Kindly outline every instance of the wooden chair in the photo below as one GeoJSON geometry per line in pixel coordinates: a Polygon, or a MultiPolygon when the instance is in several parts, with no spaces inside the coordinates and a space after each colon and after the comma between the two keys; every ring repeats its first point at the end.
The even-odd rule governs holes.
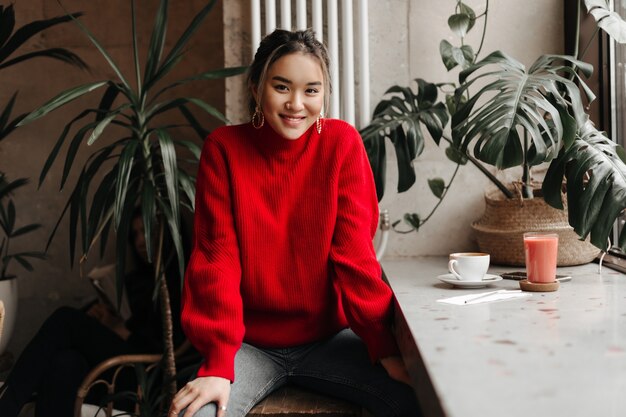
{"type": "MultiPolygon", "coordinates": [[[[95,387],[100,386],[105,387],[107,395],[112,395],[116,393],[116,385],[122,371],[129,368],[133,368],[139,364],[145,365],[147,372],[153,371],[161,360],[162,354],[130,354],[128,355],[121,355],[110,358],[102,362],[89,372],[78,389],[74,409],[74,417],[94,417],[99,407],[89,404],[85,404],[85,400],[90,391],[95,387]],[[110,374],[109,380],[105,377],[104,373],[110,374]]],[[[113,401],[109,401],[97,415],[97,417],[110,417],[121,414],[128,415],[126,413],[113,409],[113,401]]],[[[186,341],[176,350],[175,355],[178,361],[187,356],[191,350],[191,346],[190,342],[186,341]]],[[[137,395],[142,396],[141,388],[137,386],[137,395]]],[[[199,361],[199,356],[194,360],[199,361]]]]}
{"type": "MultiPolygon", "coordinates": [[[[366,417],[370,415],[358,406],[343,400],[326,396],[300,388],[291,386],[287,386],[277,390],[259,403],[248,413],[248,417],[295,417],[312,416],[335,417],[366,417]]],[[[110,417],[124,413],[113,408],[113,401],[109,402],[99,411],[99,407],[84,402],[89,392],[95,387],[101,385],[105,387],[108,395],[115,394],[117,379],[122,371],[127,368],[133,368],[138,364],[144,364],[147,372],[154,369],[163,357],[159,354],[144,354],[142,355],[122,355],[111,358],[102,362],[91,371],[84,379],[77,392],[74,411],[74,417],[110,417]],[[103,376],[112,369],[112,374],[108,380],[103,376]]],[[[191,345],[187,340],[176,352],[176,358],[183,358],[191,345]]],[[[137,387],[137,395],[142,396],[139,386],[137,387]]],[[[199,356],[194,359],[200,361],[199,356]]]]}
{"type": "Polygon", "coordinates": [[[315,393],[301,388],[290,386],[286,386],[278,390],[271,394],[259,403],[248,413],[247,417],[297,417],[312,416],[335,417],[362,417],[370,416],[367,411],[363,410],[358,406],[343,400],[315,393]]]}

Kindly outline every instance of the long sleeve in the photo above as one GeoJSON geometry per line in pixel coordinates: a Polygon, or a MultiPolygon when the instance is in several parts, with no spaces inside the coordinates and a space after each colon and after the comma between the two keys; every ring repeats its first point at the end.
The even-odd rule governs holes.
{"type": "Polygon", "coordinates": [[[337,216],[330,253],[335,275],[340,288],[343,306],[349,325],[364,341],[367,346],[372,360],[398,354],[398,349],[391,331],[391,324],[393,308],[391,290],[382,279],[381,269],[376,259],[372,241],[376,230],[378,217],[378,208],[372,172],[361,140],[356,131],[352,129],[346,134],[354,136],[344,138],[348,145],[339,173],[337,216]]]}
{"type": "Polygon", "coordinates": [[[198,372],[199,376],[220,376],[234,381],[234,357],[242,343],[244,332],[242,299],[240,293],[241,269],[238,243],[234,225],[231,197],[231,184],[225,156],[219,144],[214,142],[209,135],[206,141],[202,152],[197,180],[193,248],[184,283],[181,323],[188,338],[206,360],[198,372]]]}

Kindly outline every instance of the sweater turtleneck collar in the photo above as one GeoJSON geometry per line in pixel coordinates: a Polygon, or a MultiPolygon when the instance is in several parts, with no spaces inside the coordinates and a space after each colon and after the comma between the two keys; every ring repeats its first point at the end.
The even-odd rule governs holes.
{"type": "Polygon", "coordinates": [[[315,123],[308,129],[297,139],[288,139],[280,135],[266,122],[260,129],[255,129],[250,123],[250,129],[254,132],[253,135],[254,140],[260,147],[275,151],[292,152],[297,152],[303,149],[311,137],[315,129],[315,123]]]}

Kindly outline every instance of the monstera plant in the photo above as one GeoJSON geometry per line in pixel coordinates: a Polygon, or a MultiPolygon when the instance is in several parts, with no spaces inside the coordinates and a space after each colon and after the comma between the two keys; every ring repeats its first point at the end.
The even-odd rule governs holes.
{"type": "MultiPolygon", "coordinates": [[[[522,193],[524,198],[533,198],[530,170],[535,165],[550,163],[542,187],[544,200],[555,208],[563,208],[562,187],[566,185],[570,224],[582,239],[589,237],[592,244],[605,251],[609,245],[608,236],[617,217],[626,206],[626,167],[623,149],[594,127],[585,111],[583,97],[590,101],[596,98],[583,80],[592,73],[592,67],[574,56],[558,55],[542,55],[527,70],[520,62],[500,51],[496,51],[479,60],[471,47],[463,43],[456,48],[444,40],[440,45],[442,59],[448,70],[460,66],[458,82],[452,89],[448,84],[434,85],[419,79],[417,95],[407,88],[393,87],[387,92],[395,95],[382,101],[376,108],[372,123],[361,131],[375,175],[380,199],[384,188],[384,142],[387,137],[394,143],[399,171],[398,191],[402,192],[410,188],[415,181],[413,162],[424,146],[423,126],[437,144],[442,137],[450,144],[445,154],[458,165],[472,160],[509,198],[513,195],[507,186],[485,170],[483,163],[499,168],[522,167],[522,193]],[[437,101],[437,88],[448,92],[444,102],[437,101]],[[451,122],[449,137],[444,132],[448,118],[451,122]]],[[[624,21],[610,10],[604,0],[583,0],[599,25],[618,40],[624,32],[624,21]]],[[[458,0],[455,13],[448,21],[451,30],[463,39],[480,17],[486,19],[486,12],[479,16],[467,5],[458,0]]],[[[440,199],[449,186],[439,181],[439,186],[430,188],[440,199]]],[[[405,215],[414,227],[424,223],[420,219],[405,215]]],[[[617,245],[626,247],[626,232],[622,232],[617,245]]]]}
{"type": "Polygon", "coordinates": [[[198,163],[200,146],[179,132],[184,128],[196,134],[200,141],[208,133],[188,107],[193,106],[210,116],[226,121],[221,113],[202,99],[177,93],[177,88],[190,83],[236,75],[245,71],[243,67],[209,70],[180,79],[171,79],[171,73],[188,51],[188,44],[216,2],[211,0],[202,7],[170,49],[165,53],[169,1],[160,0],[143,66],[140,59],[135,1],[128,2],[134,67],[131,74],[125,74],[88,28],[78,18],[74,21],[115,73],[115,78],[99,80],[64,91],[28,115],[20,124],[29,123],[62,106],[89,93],[102,90],[99,107],[84,109],[64,127],[41,172],[40,184],[45,178],[67,140],[71,137],[64,164],[60,188],[67,185],[68,176],[77,163],[76,156],[80,146],[89,146],[94,150],[79,171],[78,180],[50,238],[54,236],[62,218],[69,212],[70,238],[70,253],[72,257],[80,237],[80,250],[84,258],[98,242],[104,247],[111,228],[115,230],[116,240],[117,293],[121,297],[128,235],[134,208],[141,205],[149,261],[155,264],[155,287],[159,289],[163,321],[166,365],[164,375],[171,396],[175,391],[172,319],[167,286],[163,274],[163,236],[167,226],[175,248],[182,278],[184,265],[183,244],[181,236],[181,212],[186,209],[193,212],[195,197],[195,177],[184,169],[181,163],[198,163]],[[179,119],[163,121],[162,116],[176,111],[179,119]]]}

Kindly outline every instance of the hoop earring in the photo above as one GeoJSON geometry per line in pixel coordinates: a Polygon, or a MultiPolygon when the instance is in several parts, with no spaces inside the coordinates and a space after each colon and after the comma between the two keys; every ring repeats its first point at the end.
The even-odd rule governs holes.
{"type": "Polygon", "coordinates": [[[322,122],[321,120],[323,116],[321,113],[316,120],[316,129],[318,134],[321,134],[322,128],[322,122]]]}
{"type": "Polygon", "coordinates": [[[252,116],[251,122],[254,128],[256,129],[260,129],[264,124],[264,115],[262,111],[261,112],[258,106],[257,106],[253,115],[252,116]]]}

